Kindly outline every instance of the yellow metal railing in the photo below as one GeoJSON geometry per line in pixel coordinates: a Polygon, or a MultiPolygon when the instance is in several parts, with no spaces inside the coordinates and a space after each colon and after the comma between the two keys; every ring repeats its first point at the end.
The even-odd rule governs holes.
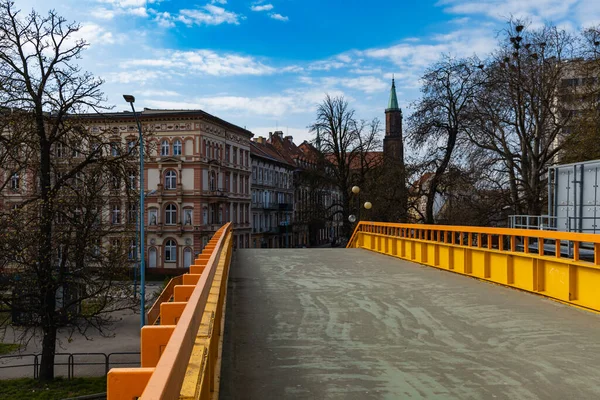
{"type": "Polygon", "coordinates": [[[115,368],[110,370],[107,379],[107,400],[158,399],[209,399],[217,394],[221,355],[227,279],[232,251],[232,228],[229,222],[217,232],[190,268],[190,273],[182,275],[182,284],[173,287],[173,302],[163,302],[160,306],[160,325],[147,325],[141,329],[141,368],[115,368]]]}
{"type": "Polygon", "coordinates": [[[150,309],[147,314],[147,322],[149,325],[153,325],[157,323],[159,319],[160,313],[160,307],[162,303],[169,302],[172,298],[174,293],[174,289],[176,285],[181,285],[183,280],[183,275],[174,277],[170,280],[165,288],[161,293],[150,309]]]}
{"type": "Polygon", "coordinates": [[[466,275],[544,295],[571,304],[600,311],[600,235],[565,232],[496,228],[365,222],[360,221],[347,247],[358,247],[466,275]]]}

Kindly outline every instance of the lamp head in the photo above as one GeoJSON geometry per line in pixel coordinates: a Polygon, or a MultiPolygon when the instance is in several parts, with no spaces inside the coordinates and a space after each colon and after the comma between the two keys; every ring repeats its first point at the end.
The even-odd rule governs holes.
{"type": "Polygon", "coordinates": [[[358,194],[360,192],[360,188],[358,186],[354,186],[352,187],[352,191],[354,194],[358,194]]]}
{"type": "Polygon", "coordinates": [[[130,103],[134,103],[135,101],[135,97],[132,95],[130,95],[124,94],[123,97],[124,98],[126,102],[130,103]]]}
{"type": "Polygon", "coordinates": [[[368,210],[372,208],[372,203],[367,201],[367,202],[364,203],[364,208],[368,210]]]}

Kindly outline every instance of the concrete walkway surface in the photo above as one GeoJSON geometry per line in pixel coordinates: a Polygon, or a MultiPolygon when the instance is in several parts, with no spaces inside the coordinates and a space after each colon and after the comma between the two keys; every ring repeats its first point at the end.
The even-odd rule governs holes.
{"type": "Polygon", "coordinates": [[[236,252],[229,280],[221,385],[221,399],[600,399],[600,316],[527,293],[359,249],[241,249],[236,252]]]}

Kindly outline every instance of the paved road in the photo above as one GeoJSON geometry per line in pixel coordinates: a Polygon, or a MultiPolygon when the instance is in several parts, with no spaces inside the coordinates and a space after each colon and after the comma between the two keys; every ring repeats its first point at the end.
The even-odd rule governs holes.
{"type": "Polygon", "coordinates": [[[359,249],[254,249],[237,251],[230,275],[225,333],[221,393],[221,399],[595,399],[600,397],[600,316],[537,296],[359,249]]]}

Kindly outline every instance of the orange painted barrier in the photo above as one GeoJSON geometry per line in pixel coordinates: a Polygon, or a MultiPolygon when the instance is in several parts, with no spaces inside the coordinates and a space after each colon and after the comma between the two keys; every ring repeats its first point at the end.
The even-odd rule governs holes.
{"type": "Polygon", "coordinates": [[[227,280],[233,244],[231,223],[227,223],[217,232],[190,268],[190,274],[184,274],[178,285],[174,285],[168,300],[155,306],[160,309],[160,325],[145,326],[141,333],[141,368],[115,368],[110,370],[107,379],[107,400],[158,399],[209,399],[218,389],[219,368],[224,307],[226,296],[227,280]]]}

